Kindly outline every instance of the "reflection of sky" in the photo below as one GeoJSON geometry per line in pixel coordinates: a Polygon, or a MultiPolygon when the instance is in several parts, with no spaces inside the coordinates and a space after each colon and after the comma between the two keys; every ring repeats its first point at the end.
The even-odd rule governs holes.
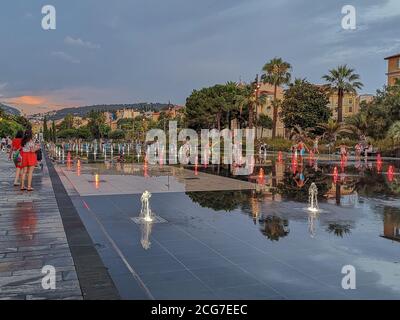
{"type": "MultiPolygon", "coordinates": [[[[282,204],[277,206],[273,203],[265,202],[262,207],[262,212],[274,212],[281,217],[289,220],[290,234],[286,237],[281,239],[282,243],[289,245],[293,251],[288,254],[289,258],[296,249],[306,249],[309,254],[299,255],[295,252],[293,259],[298,258],[309,262],[310,268],[318,267],[322,268],[330,266],[343,266],[347,264],[354,265],[362,280],[360,284],[378,284],[400,292],[400,271],[399,267],[400,257],[399,252],[400,244],[380,237],[383,232],[383,208],[377,205],[376,201],[364,199],[364,204],[361,208],[345,209],[332,205],[322,205],[326,212],[320,214],[319,219],[316,223],[316,234],[314,239],[308,235],[307,222],[307,215],[304,211],[292,209],[302,207],[299,203],[282,204]],[[350,234],[344,234],[343,238],[336,237],[325,230],[328,225],[335,222],[340,223],[346,222],[351,224],[350,234]]],[[[265,245],[269,246],[268,240],[265,245]]]]}

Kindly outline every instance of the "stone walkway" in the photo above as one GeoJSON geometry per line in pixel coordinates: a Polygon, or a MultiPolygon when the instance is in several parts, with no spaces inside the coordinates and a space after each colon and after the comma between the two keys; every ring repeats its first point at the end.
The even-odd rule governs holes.
{"type": "Polygon", "coordinates": [[[39,168],[35,170],[33,185],[35,191],[31,193],[21,191],[13,186],[14,170],[13,162],[8,161],[6,154],[0,152],[0,300],[11,299],[83,299],[73,259],[70,250],[46,164],[42,173],[39,168]],[[47,265],[54,266],[56,271],[56,290],[45,290],[42,286],[42,279],[46,275],[42,273],[42,268],[47,265]]]}

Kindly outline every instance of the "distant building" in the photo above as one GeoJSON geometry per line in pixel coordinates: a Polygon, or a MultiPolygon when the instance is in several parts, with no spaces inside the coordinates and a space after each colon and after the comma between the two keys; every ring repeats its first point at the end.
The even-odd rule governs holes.
{"type": "MultiPolygon", "coordinates": [[[[266,102],[264,105],[257,107],[256,114],[257,119],[261,114],[268,115],[273,120],[273,109],[272,104],[274,97],[274,86],[269,84],[260,83],[258,94],[266,97],[266,102]]],[[[281,110],[278,110],[278,115],[276,133],[277,137],[285,137],[286,130],[281,118],[280,119],[279,112],[281,110]]],[[[277,99],[282,101],[284,91],[282,87],[278,87],[277,92],[277,99]]],[[[272,130],[267,129],[263,131],[263,137],[272,137],[272,130]]]]}
{"type": "Polygon", "coordinates": [[[371,94],[363,94],[358,97],[358,101],[359,105],[362,105],[360,104],[364,102],[366,103],[370,103],[374,100],[375,96],[371,94]]]}
{"type": "Polygon", "coordinates": [[[385,212],[384,219],[384,228],[382,237],[394,241],[400,242],[400,220],[398,212],[385,212]]]}
{"type": "Polygon", "coordinates": [[[397,82],[395,81],[400,80],[400,54],[396,54],[385,58],[388,62],[388,72],[386,73],[387,77],[387,86],[392,86],[397,82]]]}
{"type": "MultiPolygon", "coordinates": [[[[359,100],[357,94],[351,93],[345,93],[343,99],[343,103],[342,107],[343,111],[343,118],[344,118],[355,115],[359,112],[359,100]]],[[[332,115],[334,119],[337,119],[338,105],[338,94],[334,92],[332,92],[329,97],[329,107],[330,107],[332,111],[332,115]]]]}
{"type": "Polygon", "coordinates": [[[153,112],[151,118],[153,121],[158,121],[158,120],[160,116],[160,112],[153,112]]]}
{"type": "Polygon", "coordinates": [[[122,109],[116,111],[116,115],[117,119],[131,119],[136,118],[136,117],[141,115],[140,111],[138,111],[134,109],[122,109]]]}

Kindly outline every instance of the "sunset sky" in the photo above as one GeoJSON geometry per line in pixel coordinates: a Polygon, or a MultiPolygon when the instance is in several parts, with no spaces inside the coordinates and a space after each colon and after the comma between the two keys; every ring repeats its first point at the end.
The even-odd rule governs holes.
{"type": "Polygon", "coordinates": [[[302,77],[316,83],[322,83],[321,77],[329,69],[345,63],[355,68],[365,85],[362,93],[373,93],[384,85],[386,68],[384,57],[400,52],[400,0],[351,0],[357,11],[357,30],[351,31],[341,29],[341,8],[349,1],[329,0],[281,0],[277,1],[255,0],[120,0],[116,1],[96,0],[67,1],[63,0],[1,0],[0,37],[1,41],[0,60],[0,102],[21,108],[28,114],[73,106],[106,103],[167,102],[182,104],[193,89],[229,81],[252,81],[265,62],[278,55],[293,65],[293,77],[302,77]],[[41,28],[42,5],[53,4],[57,11],[57,30],[45,31],[41,28]]]}

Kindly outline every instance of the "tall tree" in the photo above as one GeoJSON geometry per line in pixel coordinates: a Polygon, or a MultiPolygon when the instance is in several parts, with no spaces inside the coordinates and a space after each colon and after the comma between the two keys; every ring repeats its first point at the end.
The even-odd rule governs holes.
{"type": "Polygon", "coordinates": [[[291,79],[291,75],[290,71],[292,66],[287,62],[283,61],[282,58],[275,58],[270,61],[264,65],[263,69],[262,69],[264,73],[262,77],[263,82],[274,86],[273,114],[272,138],[276,137],[277,124],[278,114],[279,101],[277,99],[277,88],[283,85],[289,84],[291,79]]]}
{"type": "Polygon", "coordinates": [[[308,128],[315,128],[318,124],[327,122],[331,115],[331,111],[328,105],[329,103],[328,97],[323,89],[312,84],[305,80],[296,79],[294,83],[290,85],[284,94],[284,99],[281,105],[281,110],[280,115],[286,128],[291,129],[298,127],[304,130],[308,128]]]}
{"type": "Polygon", "coordinates": [[[47,125],[47,117],[44,117],[43,122],[43,138],[45,141],[49,141],[49,133],[47,125]]]}
{"type": "Polygon", "coordinates": [[[338,96],[338,111],[337,109],[339,123],[343,122],[343,100],[345,93],[356,93],[356,89],[361,89],[364,85],[360,82],[360,78],[359,74],[356,74],[354,69],[350,68],[346,65],[341,65],[334,69],[328,71],[330,72],[322,77],[329,84],[331,89],[336,91],[338,96]]]}
{"type": "Polygon", "coordinates": [[[56,142],[56,136],[57,134],[55,122],[53,119],[52,124],[52,134],[51,139],[55,144],[56,142]]]}

